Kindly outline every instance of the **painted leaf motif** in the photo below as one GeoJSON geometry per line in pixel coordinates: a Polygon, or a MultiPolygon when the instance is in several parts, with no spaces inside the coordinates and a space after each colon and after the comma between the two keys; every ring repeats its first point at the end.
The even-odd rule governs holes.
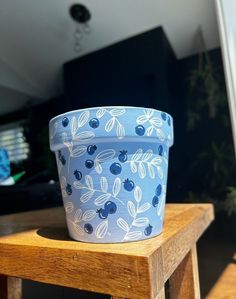
{"type": "Polygon", "coordinates": [[[65,176],[62,176],[60,179],[60,184],[62,189],[66,187],[66,180],[65,176]]]}
{"type": "Polygon", "coordinates": [[[85,211],[82,217],[82,220],[85,221],[89,221],[93,219],[96,215],[96,212],[93,210],[89,210],[85,211]]]}
{"type": "Polygon", "coordinates": [[[65,198],[67,197],[67,193],[66,193],[65,189],[62,189],[61,193],[62,191],[62,197],[65,198]]]}
{"type": "Polygon", "coordinates": [[[62,136],[62,141],[63,143],[68,142],[68,137],[66,132],[63,132],[61,136],[62,136]]]}
{"type": "Polygon", "coordinates": [[[105,127],[105,131],[108,132],[109,132],[113,129],[115,122],[116,118],[114,117],[113,117],[106,123],[105,127]]]}
{"type": "Polygon", "coordinates": [[[90,114],[91,113],[87,110],[88,111],[83,111],[78,118],[78,128],[80,128],[84,126],[87,122],[89,118],[90,114]]]}
{"type": "Polygon", "coordinates": [[[130,163],[131,171],[132,173],[136,173],[137,171],[137,167],[135,162],[131,161],[130,163]]]}
{"type": "Polygon", "coordinates": [[[119,124],[117,126],[117,135],[118,139],[120,139],[124,138],[125,134],[125,130],[123,125],[119,124]]]}
{"type": "Polygon", "coordinates": [[[99,196],[95,199],[94,204],[98,206],[105,204],[105,203],[111,196],[112,195],[108,193],[104,193],[106,194],[103,194],[99,196]]]}
{"type": "Polygon", "coordinates": [[[106,113],[106,109],[102,108],[101,108],[96,112],[96,116],[99,118],[102,118],[105,113],[106,113]]]}
{"type": "Polygon", "coordinates": [[[93,189],[93,180],[91,176],[90,175],[86,175],[85,178],[85,182],[89,189],[93,189]]]}
{"type": "Polygon", "coordinates": [[[102,222],[97,226],[95,233],[96,237],[99,239],[100,239],[104,238],[107,232],[108,228],[108,220],[106,220],[102,222]]]}
{"type": "Polygon", "coordinates": [[[135,231],[127,233],[124,239],[125,240],[131,240],[129,241],[133,240],[132,241],[140,239],[142,236],[142,232],[140,231],[135,231]]]}
{"type": "Polygon", "coordinates": [[[134,154],[131,159],[133,161],[138,161],[141,157],[143,153],[143,150],[142,149],[138,149],[134,154]]]}
{"type": "Polygon", "coordinates": [[[122,218],[120,218],[122,217],[118,218],[117,223],[118,226],[122,229],[127,232],[129,231],[129,226],[126,221],[122,218]]]}
{"type": "Polygon", "coordinates": [[[107,192],[108,188],[108,182],[106,178],[107,177],[101,177],[100,179],[101,191],[103,192],[107,192]]]}
{"type": "Polygon", "coordinates": [[[152,157],[153,153],[154,152],[150,149],[148,150],[144,153],[142,157],[142,161],[147,161],[152,157]]]}
{"type": "Polygon", "coordinates": [[[103,169],[102,168],[101,164],[99,163],[101,162],[95,161],[95,171],[99,174],[101,174],[103,169]]]}
{"type": "Polygon", "coordinates": [[[163,179],[163,175],[164,176],[162,168],[159,166],[157,168],[158,175],[160,179],[163,179]]]}
{"type": "Polygon", "coordinates": [[[147,202],[146,203],[139,207],[137,212],[140,213],[144,213],[145,212],[151,208],[151,204],[147,202]]]}
{"type": "Polygon", "coordinates": [[[75,135],[73,139],[81,142],[85,142],[89,141],[95,137],[95,133],[91,131],[85,131],[80,133],[76,135],[75,135]]]}
{"type": "Polygon", "coordinates": [[[83,203],[85,203],[90,200],[94,193],[94,191],[92,190],[90,191],[89,191],[85,193],[80,197],[80,201],[83,203]]]}
{"type": "Polygon", "coordinates": [[[105,150],[101,152],[96,156],[95,160],[100,161],[98,162],[103,162],[107,160],[112,159],[115,155],[115,150],[113,149],[108,149],[106,150],[105,150]]]}
{"type": "Polygon", "coordinates": [[[151,136],[153,132],[154,128],[154,126],[149,126],[146,131],[147,136],[151,136]]]}
{"type": "Polygon", "coordinates": [[[155,158],[151,160],[151,164],[155,166],[156,167],[160,165],[161,165],[162,161],[162,158],[158,157],[155,158]]]}
{"type": "Polygon", "coordinates": [[[109,112],[110,114],[111,115],[115,117],[122,115],[125,113],[125,109],[113,109],[109,112]]]}
{"type": "Polygon", "coordinates": [[[163,123],[161,119],[156,117],[154,117],[150,119],[150,122],[153,126],[158,127],[162,127],[163,123]]]}
{"type": "Polygon", "coordinates": [[[70,124],[71,135],[74,136],[75,135],[77,131],[77,127],[76,118],[74,115],[71,119],[70,124]]]}
{"type": "Polygon", "coordinates": [[[53,126],[51,128],[50,135],[50,139],[53,139],[56,134],[57,129],[58,125],[58,124],[56,121],[53,126]]]}
{"type": "Polygon", "coordinates": [[[141,125],[148,121],[148,117],[147,119],[146,115],[143,115],[139,116],[136,120],[137,124],[141,125]]]}
{"type": "Polygon", "coordinates": [[[71,142],[64,142],[63,144],[67,147],[70,153],[71,153],[73,147],[73,143],[71,142]]]}
{"type": "Polygon", "coordinates": [[[146,109],[144,112],[144,114],[148,117],[146,118],[151,118],[154,113],[154,110],[152,109],[146,109]]]}
{"type": "Polygon", "coordinates": [[[66,213],[70,213],[73,212],[74,206],[72,202],[69,202],[65,203],[65,211],[66,213]]]}
{"type": "Polygon", "coordinates": [[[162,141],[166,140],[165,139],[165,135],[164,132],[160,129],[156,129],[156,133],[158,138],[162,141]]]}
{"type": "Polygon", "coordinates": [[[119,194],[121,187],[121,182],[120,178],[116,178],[113,185],[113,191],[112,189],[113,195],[115,197],[119,194]]]}
{"type": "Polygon", "coordinates": [[[142,191],[140,187],[138,186],[136,186],[134,190],[134,197],[137,202],[140,202],[142,198],[142,191]]]}
{"type": "Polygon", "coordinates": [[[78,146],[72,150],[71,153],[71,157],[77,157],[81,156],[86,153],[87,149],[86,146],[78,146]]]}
{"type": "Polygon", "coordinates": [[[139,162],[138,168],[138,172],[141,179],[142,178],[143,179],[146,175],[146,170],[144,164],[145,163],[139,162]]]}
{"type": "Polygon", "coordinates": [[[151,163],[148,163],[148,169],[149,175],[153,180],[155,177],[155,170],[151,163]]]}
{"type": "Polygon", "coordinates": [[[82,219],[82,210],[81,209],[77,209],[74,216],[74,222],[77,223],[81,221],[82,219]]]}
{"type": "Polygon", "coordinates": [[[81,236],[83,236],[84,235],[84,231],[83,230],[78,224],[74,223],[73,222],[73,226],[76,233],[77,234],[81,236]]]}
{"type": "Polygon", "coordinates": [[[85,188],[83,184],[78,181],[74,181],[73,184],[74,188],[76,189],[80,189],[85,188]]]}
{"type": "Polygon", "coordinates": [[[132,201],[128,201],[127,206],[128,211],[130,215],[130,216],[134,218],[136,215],[136,209],[133,202],[132,201]]]}
{"type": "Polygon", "coordinates": [[[149,219],[146,217],[142,217],[135,219],[132,224],[134,225],[132,226],[140,227],[147,226],[149,223],[149,219]]]}

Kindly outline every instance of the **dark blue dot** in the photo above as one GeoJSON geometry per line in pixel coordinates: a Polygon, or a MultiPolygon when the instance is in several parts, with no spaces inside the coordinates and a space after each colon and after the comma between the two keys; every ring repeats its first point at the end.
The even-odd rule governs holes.
{"type": "Polygon", "coordinates": [[[84,226],[84,229],[86,233],[91,234],[92,234],[93,230],[93,228],[91,224],[90,223],[86,223],[84,226]]]}
{"type": "Polygon", "coordinates": [[[165,121],[166,119],[166,114],[167,113],[163,112],[161,114],[162,119],[165,121]]]}
{"type": "Polygon", "coordinates": [[[140,125],[139,125],[135,127],[135,131],[137,135],[142,136],[144,135],[145,131],[145,130],[144,126],[140,125]]]}
{"type": "Polygon", "coordinates": [[[149,223],[149,226],[145,228],[144,233],[147,237],[148,236],[152,233],[152,227],[149,223]]]}
{"type": "Polygon", "coordinates": [[[161,145],[159,145],[158,149],[158,153],[161,157],[163,154],[163,146],[161,145]]]}
{"type": "Polygon", "coordinates": [[[99,120],[96,118],[94,118],[90,120],[89,123],[90,126],[95,129],[96,128],[99,126],[99,120]]]}
{"type": "Polygon", "coordinates": [[[122,168],[120,164],[118,163],[113,163],[110,167],[110,171],[113,175],[117,175],[121,173],[122,168]]]}
{"type": "Polygon", "coordinates": [[[111,201],[107,201],[109,202],[106,202],[104,207],[105,209],[108,213],[109,214],[115,214],[115,213],[117,209],[117,207],[115,203],[111,201]]]}
{"type": "Polygon", "coordinates": [[[85,166],[90,169],[94,166],[94,162],[91,160],[86,160],[85,162],[85,166]]]}
{"type": "Polygon", "coordinates": [[[128,191],[132,191],[133,190],[135,185],[133,181],[128,179],[127,178],[124,182],[124,189],[128,191]]]}
{"type": "Polygon", "coordinates": [[[167,122],[170,127],[171,125],[171,120],[169,116],[168,117],[168,118],[167,122]]]}
{"type": "Polygon", "coordinates": [[[153,207],[157,207],[157,206],[159,202],[159,198],[155,195],[152,200],[152,203],[153,207]]]}
{"type": "Polygon", "coordinates": [[[62,122],[63,127],[67,127],[69,123],[69,119],[67,117],[63,117],[62,122]]]}
{"type": "Polygon", "coordinates": [[[155,192],[156,196],[160,196],[162,192],[162,187],[160,183],[157,187],[155,192]]]}

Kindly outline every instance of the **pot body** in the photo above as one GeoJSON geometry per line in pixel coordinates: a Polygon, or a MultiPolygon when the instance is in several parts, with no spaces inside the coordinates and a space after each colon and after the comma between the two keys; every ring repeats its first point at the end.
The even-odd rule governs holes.
{"type": "Polygon", "coordinates": [[[171,116],[158,110],[132,107],[102,107],[74,111],[58,116],[50,121],[50,145],[56,156],[58,170],[69,233],[72,238],[79,241],[99,243],[111,243],[135,241],[152,237],[161,233],[163,225],[168,167],[168,158],[169,148],[173,142],[173,122],[171,116]]]}

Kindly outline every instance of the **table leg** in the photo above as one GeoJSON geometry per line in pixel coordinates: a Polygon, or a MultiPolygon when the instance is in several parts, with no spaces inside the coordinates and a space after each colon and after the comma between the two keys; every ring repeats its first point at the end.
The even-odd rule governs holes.
{"type": "Polygon", "coordinates": [[[172,275],[169,280],[170,292],[170,299],[200,299],[200,293],[199,280],[198,267],[197,258],[196,243],[185,257],[181,263],[172,275]]]}
{"type": "Polygon", "coordinates": [[[156,297],[155,299],[165,299],[165,289],[164,286],[156,297]]]}
{"type": "Polygon", "coordinates": [[[22,297],[22,281],[20,278],[4,276],[5,275],[0,275],[0,299],[21,299],[22,297]]]}

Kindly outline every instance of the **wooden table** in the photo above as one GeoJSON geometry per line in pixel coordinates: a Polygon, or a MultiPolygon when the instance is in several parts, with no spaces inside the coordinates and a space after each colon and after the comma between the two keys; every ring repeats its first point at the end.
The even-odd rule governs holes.
{"type": "Polygon", "coordinates": [[[57,208],[17,214],[0,217],[0,299],[16,299],[21,298],[21,279],[28,279],[36,281],[111,295],[113,299],[156,299],[165,298],[164,284],[169,280],[169,298],[187,299],[200,298],[196,248],[196,242],[214,218],[213,207],[209,204],[168,204],[166,208],[164,230],[161,235],[148,240],[123,244],[92,244],[76,242],[69,239],[65,225],[63,208],[57,208]]]}

